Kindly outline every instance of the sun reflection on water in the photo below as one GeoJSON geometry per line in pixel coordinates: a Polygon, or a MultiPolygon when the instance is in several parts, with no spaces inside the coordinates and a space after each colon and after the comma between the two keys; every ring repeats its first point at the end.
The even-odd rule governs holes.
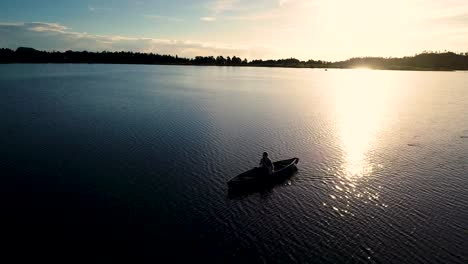
{"type": "Polygon", "coordinates": [[[387,108],[386,100],[388,95],[388,91],[387,87],[383,86],[378,74],[373,71],[359,70],[352,75],[348,75],[335,83],[336,109],[338,128],[344,154],[344,161],[342,169],[345,176],[351,180],[370,175],[375,165],[370,163],[367,156],[370,150],[370,145],[376,138],[387,108]]]}
{"type": "Polygon", "coordinates": [[[389,109],[389,101],[391,89],[391,81],[385,73],[368,70],[354,70],[344,74],[344,78],[334,79],[331,83],[331,90],[335,99],[335,117],[341,148],[343,152],[343,161],[340,168],[334,168],[336,177],[333,181],[332,191],[330,195],[331,200],[322,204],[328,206],[336,213],[341,216],[354,216],[356,204],[386,206],[380,203],[379,187],[373,186],[368,182],[376,169],[381,168],[381,165],[372,162],[372,153],[384,124],[386,113],[389,109]]]}

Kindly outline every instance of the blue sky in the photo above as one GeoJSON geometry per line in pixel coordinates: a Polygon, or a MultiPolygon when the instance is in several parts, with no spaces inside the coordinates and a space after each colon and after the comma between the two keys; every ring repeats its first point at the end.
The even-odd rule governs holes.
{"type": "Polygon", "coordinates": [[[198,55],[233,55],[250,58],[275,58],[296,57],[302,59],[315,59],[338,60],[356,56],[404,56],[427,50],[439,50],[468,51],[468,0],[353,0],[204,0],[200,1],[178,0],[167,1],[125,0],[110,1],[102,0],[78,1],[38,0],[21,0],[9,1],[1,0],[0,5],[0,47],[16,48],[21,45],[50,50],[128,50],[175,54],[192,57],[198,55]]]}

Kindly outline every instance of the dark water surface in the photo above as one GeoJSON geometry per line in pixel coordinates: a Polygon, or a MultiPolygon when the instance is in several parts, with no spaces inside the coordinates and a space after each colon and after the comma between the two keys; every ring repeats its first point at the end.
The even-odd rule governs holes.
{"type": "Polygon", "coordinates": [[[169,257],[174,260],[275,263],[296,262],[329,263],[468,263],[468,72],[420,72],[212,67],[108,65],[0,65],[0,145],[2,236],[8,246],[1,250],[29,252],[46,256],[66,252],[70,258],[94,253],[139,261],[157,262],[169,257]],[[273,160],[299,157],[298,172],[287,181],[275,187],[248,194],[228,196],[226,181],[256,165],[263,151],[269,151],[273,160]]]}

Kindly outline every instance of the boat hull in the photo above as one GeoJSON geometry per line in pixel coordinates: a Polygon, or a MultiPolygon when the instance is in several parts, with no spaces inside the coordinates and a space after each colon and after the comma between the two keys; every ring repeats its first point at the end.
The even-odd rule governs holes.
{"type": "Polygon", "coordinates": [[[230,189],[237,188],[253,187],[261,185],[269,184],[278,182],[284,179],[297,169],[296,165],[300,159],[296,158],[291,159],[284,160],[278,161],[273,163],[275,170],[272,174],[268,175],[260,168],[254,168],[239,175],[235,177],[228,182],[228,186],[230,189]]]}

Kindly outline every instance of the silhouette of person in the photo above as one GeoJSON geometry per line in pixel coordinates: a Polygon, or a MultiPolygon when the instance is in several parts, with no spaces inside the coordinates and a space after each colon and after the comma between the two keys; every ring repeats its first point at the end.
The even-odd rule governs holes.
{"type": "Polygon", "coordinates": [[[261,169],[266,173],[264,174],[270,175],[272,174],[274,170],[274,166],[272,162],[268,156],[268,154],[269,153],[265,152],[263,154],[262,160],[261,158],[259,165],[261,166],[261,169]]]}

